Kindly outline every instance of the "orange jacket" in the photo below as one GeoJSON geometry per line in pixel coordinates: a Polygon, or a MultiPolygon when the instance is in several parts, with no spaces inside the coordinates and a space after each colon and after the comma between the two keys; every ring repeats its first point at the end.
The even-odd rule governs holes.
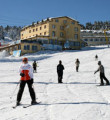
{"type": "Polygon", "coordinates": [[[30,80],[32,77],[33,79],[33,70],[32,66],[27,63],[28,64],[22,64],[20,67],[20,68],[19,72],[24,74],[23,78],[21,75],[21,79],[22,81],[25,80],[23,81],[30,80]]]}

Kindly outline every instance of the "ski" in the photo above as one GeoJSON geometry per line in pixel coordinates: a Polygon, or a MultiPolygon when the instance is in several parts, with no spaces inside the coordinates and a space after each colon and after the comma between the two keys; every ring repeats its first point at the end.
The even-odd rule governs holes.
{"type": "Polygon", "coordinates": [[[13,108],[14,109],[18,106],[16,105],[11,107],[13,108]]]}
{"type": "Polygon", "coordinates": [[[100,87],[103,86],[110,86],[108,85],[95,85],[100,87]]]}
{"type": "Polygon", "coordinates": [[[23,108],[27,108],[33,105],[30,104],[28,105],[24,105],[23,108]]]}
{"type": "Polygon", "coordinates": [[[11,107],[14,109],[19,106],[21,105],[16,105],[11,107]]]}
{"type": "Polygon", "coordinates": [[[27,108],[31,106],[40,104],[42,102],[38,102],[38,103],[31,105],[33,104],[25,105],[24,104],[23,108],[27,108]]]}

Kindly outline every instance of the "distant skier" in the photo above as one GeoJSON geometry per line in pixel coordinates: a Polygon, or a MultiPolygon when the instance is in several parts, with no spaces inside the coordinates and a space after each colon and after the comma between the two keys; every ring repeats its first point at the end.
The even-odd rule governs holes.
{"type": "Polygon", "coordinates": [[[33,72],[37,72],[37,64],[35,60],[33,63],[33,72]]]}
{"type": "Polygon", "coordinates": [[[63,74],[64,66],[62,65],[62,61],[60,60],[58,65],[57,66],[58,79],[58,83],[62,83],[63,74]]]}
{"type": "Polygon", "coordinates": [[[98,56],[96,54],[95,59],[96,60],[98,60],[98,56]]]}
{"type": "Polygon", "coordinates": [[[80,63],[79,59],[76,59],[76,63],[75,61],[76,67],[76,72],[78,72],[80,63]]]}
{"type": "Polygon", "coordinates": [[[21,104],[20,103],[24,89],[24,88],[26,84],[27,83],[29,90],[32,101],[31,102],[32,106],[33,104],[37,104],[36,99],[35,92],[33,88],[33,70],[31,65],[29,64],[28,63],[28,59],[27,58],[23,58],[22,62],[23,60],[23,64],[21,65],[19,70],[20,74],[21,77],[19,90],[17,96],[17,103],[16,104],[17,106],[21,104]]]}
{"type": "Polygon", "coordinates": [[[95,71],[94,74],[98,72],[99,70],[100,72],[100,78],[101,82],[100,85],[104,85],[103,78],[106,82],[106,85],[109,85],[109,81],[108,80],[105,76],[104,68],[102,64],[101,65],[101,61],[98,61],[99,68],[97,68],[99,69],[95,71]]]}

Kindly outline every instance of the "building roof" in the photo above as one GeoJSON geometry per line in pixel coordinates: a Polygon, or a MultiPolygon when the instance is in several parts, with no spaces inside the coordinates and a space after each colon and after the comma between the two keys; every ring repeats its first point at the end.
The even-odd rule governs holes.
{"type": "MultiPolygon", "coordinates": [[[[43,19],[44,23],[45,22],[49,20],[61,18],[67,18],[77,22],[78,24],[79,22],[78,21],[70,17],[66,16],[60,16],[58,17],[50,17],[46,19],[43,19]]],[[[28,25],[24,27],[23,27],[21,31],[26,28],[29,27],[33,26],[32,25],[31,23],[30,25],[28,25]]],[[[39,23],[42,23],[42,21],[39,21],[39,23]]],[[[35,25],[38,23],[33,23],[35,25]]]]}

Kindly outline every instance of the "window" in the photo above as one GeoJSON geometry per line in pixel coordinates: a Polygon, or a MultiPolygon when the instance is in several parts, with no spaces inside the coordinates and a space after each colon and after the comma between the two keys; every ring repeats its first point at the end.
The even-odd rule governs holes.
{"type": "Polygon", "coordinates": [[[27,45],[27,50],[30,50],[30,45],[27,45]]]}
{"type": "Polygon", "coordinates": [[[30,50],[30,45],[24,45],[24,50],[30,50]]]}
{"type": "Polygon", "coordinates": [[[29,30],[29,33],[31,33],[31,30],[29,30]]]}
{"type": "Polygon", "coordinates": [[[80,42],[75,42],[75,46],[80,46],[80,42]]]}
{"type": "Polygon", "coordinates": [[[40,27],[40,30],[42,30],[42,27],[40,27]]]}
{"type": "Polygon", "coordinates": [[[52,37],[55,37],[55,31],[52,31],[52,37]]]}
{"type": "Polygon", "coordinates": [[[53,44],[55,42],[52,40],[50,40],[50,44],[53,44]]]}
{"type": "Polygon", "coordinates": [[[75,34],[74,37],[76,39],[78,39],[78,34],[75,34]]]}
{"type": "Polygon", "coordinates": [[[63,30],[64,30],[64,26],[60,26],[60,29],[63,30]]]}
{"type": "Polygon", "coordinates": [[[37,51],[37,46],[34,46],[33,44],[32,49],[33,51],[37,51]]]}
{"type": "Polygon", "coordinates": [[[48,44],[48,42],[49,41],[45,40],[44,39],[43,44],[48,44]]]}
{"type": "Polygon", "coordinates": [[[60,32],[60,37],[63,37],[64,36],[63,32],[60,32]]]}
{"type": "Polygon", "coordinates": [[[55,40],[55,44],[57,44],[57,40],[55,40]]]}
{"type": "Polygon", "coordinates": [[[46,32],[44,32],[44,35],[46,35],[46,32]]]}
{"type": "Polygon", "coordinates": [[[44,30],[46,27],[46,25],[44,25],[44,30]]]}
{"type": "Polygon", "coordinates": [[[90,39],[90,41],[93,41],[93,39],[90,39]]]}
{"type": "Polygon", "coordinates": [[[64,20],[63,22],[64,24],[67,23],[67,20],[64,20]]]}
{"type": "Polygon", "coordinates": [[[42,33],[39,34],[42,35],[42,33]]]}
{"type": "Polygon", "coordinates": [[[101,41],[103,41],[102,37],[100,40],[101,41]]]}
{"type": "Polygon", "coordinates": [[[24,46],[24,50],[28,50],[25,48],[27,48],[25,44],[24,46]]]}
{"type": "Polygon", "coordinates": [[[98,41],[97,37],[95,40],[96,41],[98,41]]]}
{"type": "Polygon", "coordinates": [[[36,28],[36,31],[38,31],[38,28],[36,28]]]}
{"type": "Polygon", "coordinates": [[[59,22],[58,18],[57,20],[56,18],[55,22],[59,22]]]}
{"type": "Polygon", "coordinates": [[[74,42],[72,41],[70,41],[69,44],[70,46],[74,46],[74,42]]]}
{"type": "Polygon", "coordinates": [[[71,24],[75,24],[75,22],[73,21],[71,21],[71,24]]]}
{"type": "Polygon", "coordinates": [[[54,25],[52,25],[52,28],[55,29],[57,27],[54,25]]]}
{"type": "Polygon", "coordinates": [[[88,41],[88,39],[85,39],[85,41],[88,41]]]}
{"type": "Polygon", "coordinates": [[[33,29],[33,33],[35,30],[36,29],[33,29]]]}
{"type": "Polygon", "coordinates": [[[78,32],[78,27],[75,27],[74,30],[76,32],[78,32]]]}

